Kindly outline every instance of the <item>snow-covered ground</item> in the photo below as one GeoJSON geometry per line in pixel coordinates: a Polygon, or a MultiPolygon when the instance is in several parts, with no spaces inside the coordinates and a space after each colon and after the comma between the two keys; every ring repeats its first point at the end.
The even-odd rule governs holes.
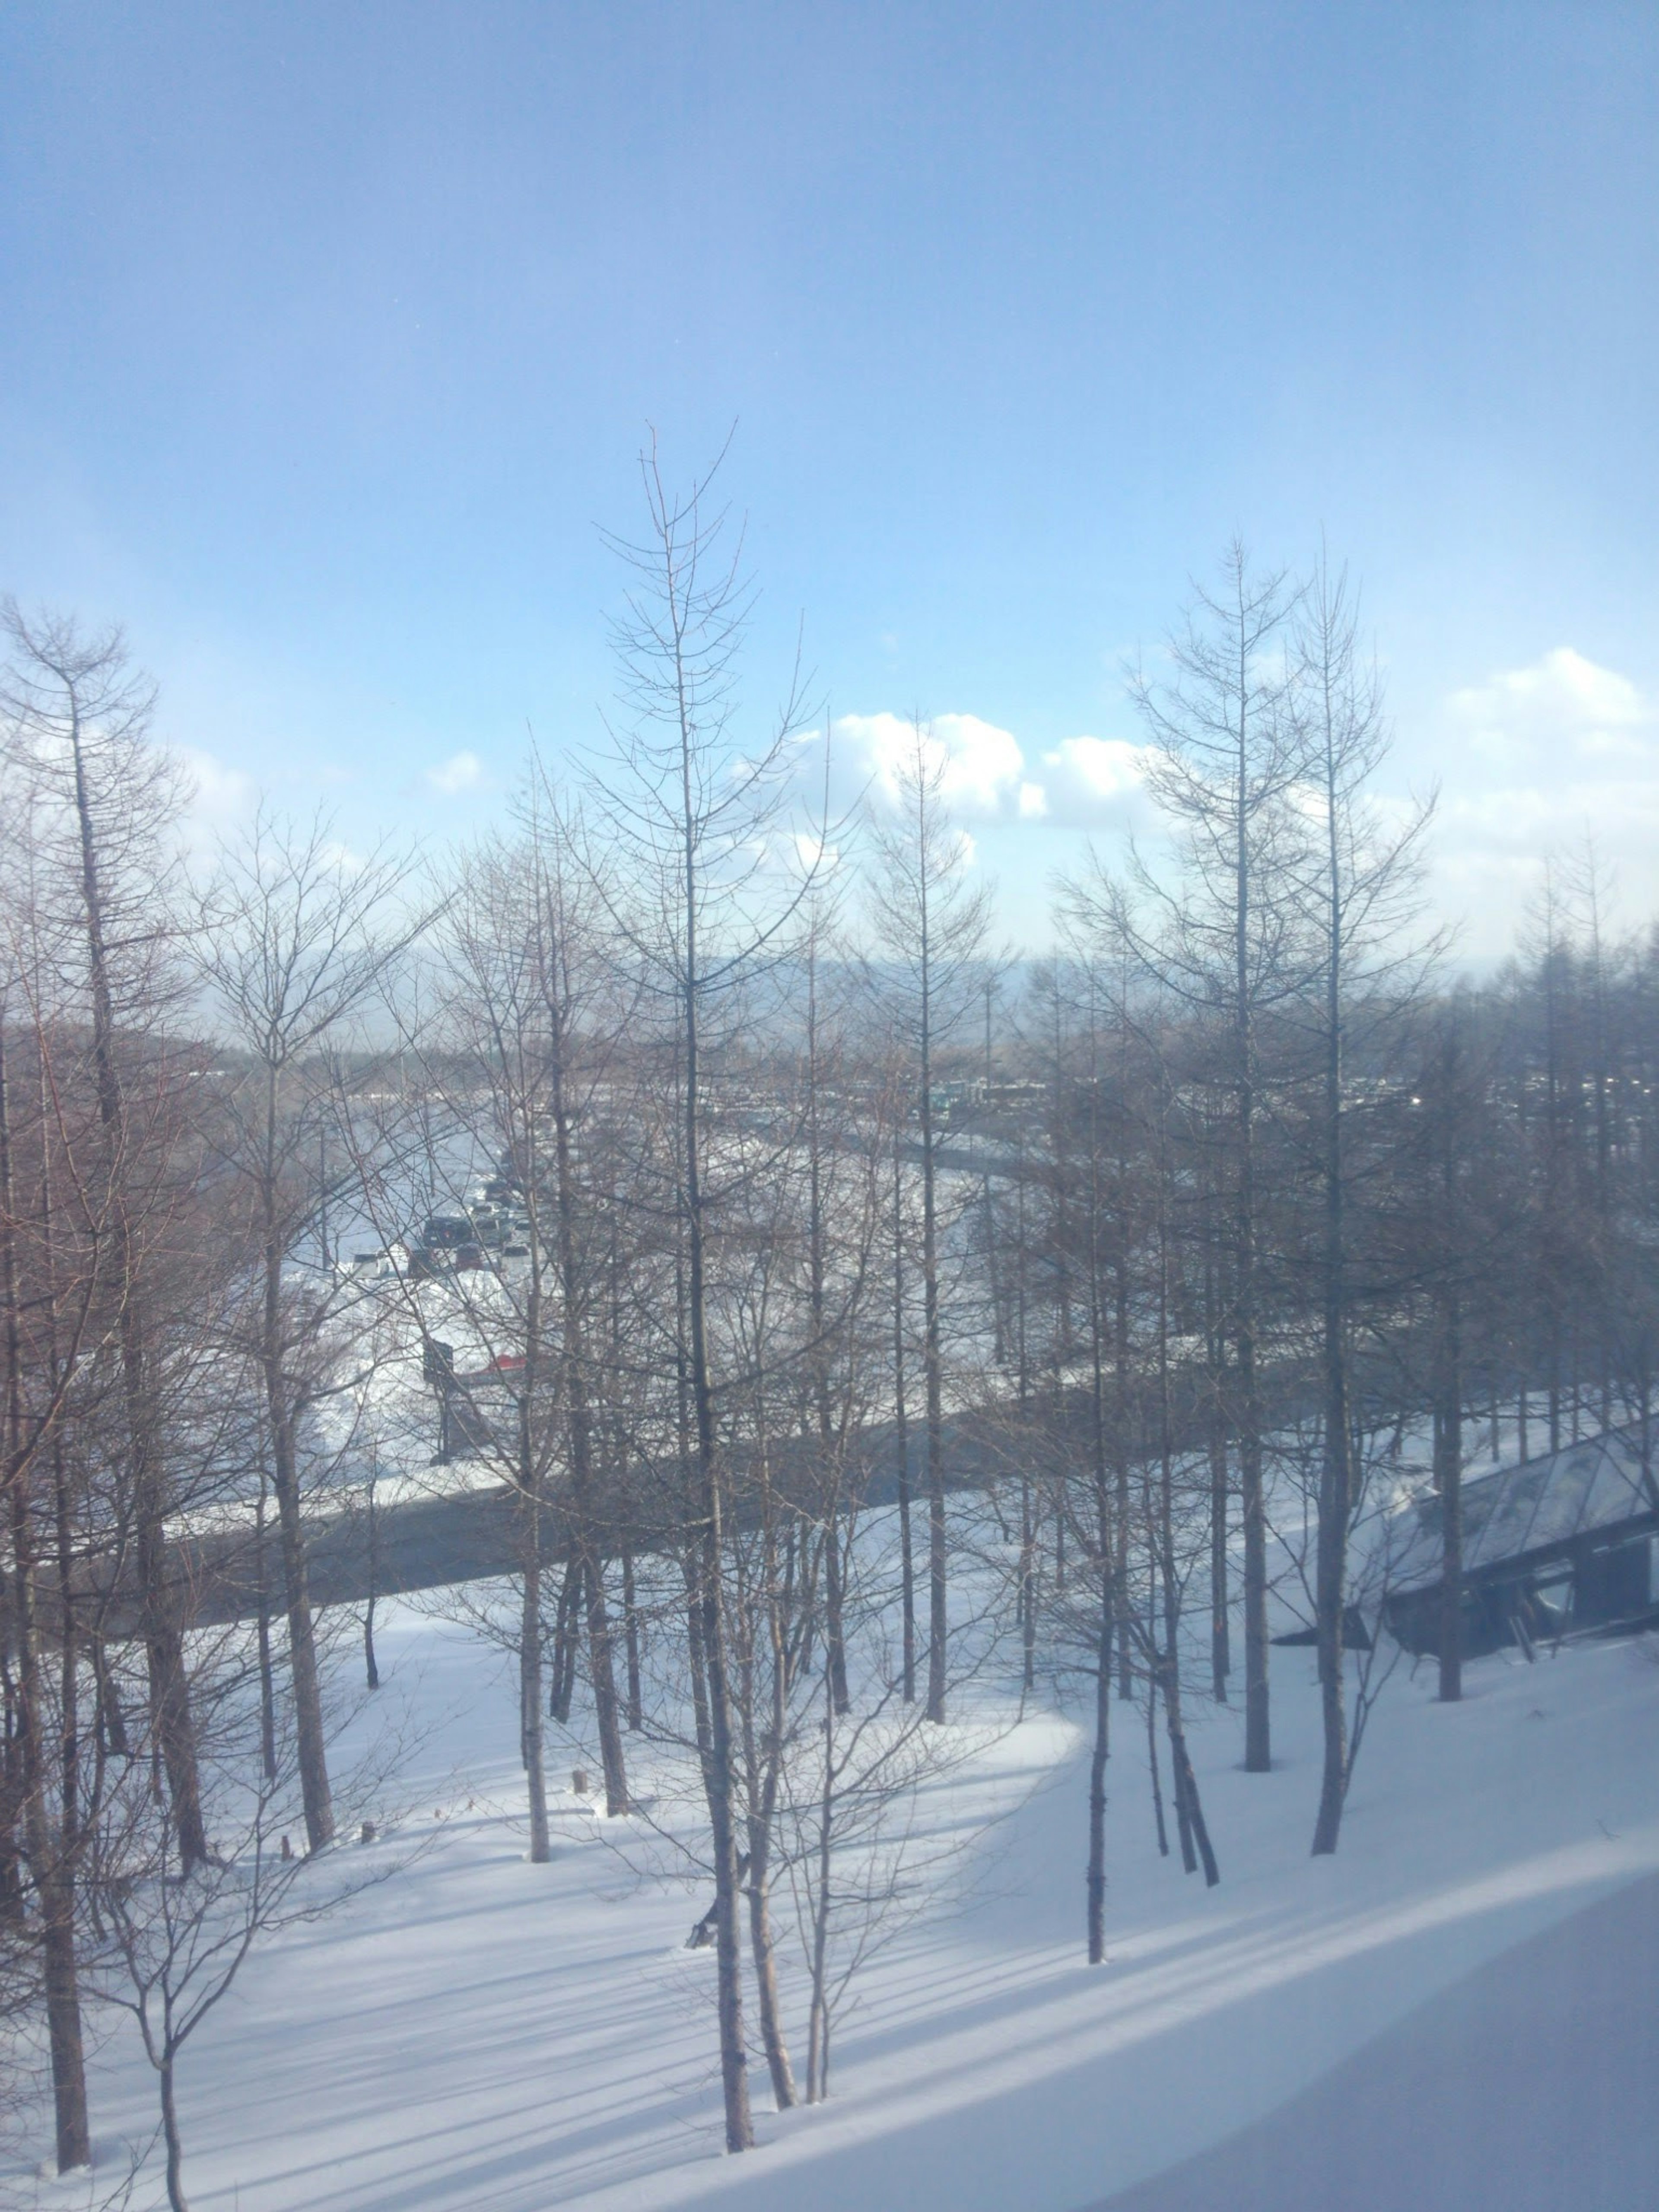
{"type": "Polygon", "coordinates": [[[1397,2212],[1401,2205],[1509,2212],[1643,2212],[1655,2203],[1659,2167],[1659,2025],[1651,1996],[1659,1981],[1659,1876],[1649,1875],[1573,1912],[1438,1992],[1261,2120],[1110,2201],[1110,2212],[1279,2212],[1305,2206],[1324,2212],[1397,2212]]]}
{"type": "MultiPolygon", "coordinates": [[[[1164,2174],[1168,2183],[1132,2200],[1146,2212],[1310,2212],[1383,2201],[1312,2186],[1297,2147],[1340,2116],[1362,2164],[1413,2134],[1424,2050],[1467,2065],[1473,2112],[1497,2094],[1494,2053],[1529,2052],[1570,2107],[1628,2074],[1632,2019],[1651,2022],[1659,1845],[1659,1665],[1632,1643],[1574,1645],[1530,1667],[1508,1654],[1471,1665],[1464,1704],[1437,1705],[1430,1670],[1395,1673],[1370,1724],[1336,1859],[1306,1856],[1317,1781],[1317,1715],[1310,1652],[1274,1652],[1276,1771],[1244,1775],[1235,1716],[1198,1708],[1194,1747],[1224,1880],[1212,1893],[1155,1852],[1143,1733],[1127,1706],[1111,1765],[1109,1961],[1092,1971],[1082,1960],[1085,1754],[1079,1727],[1062,1711],[1033,1711],[936,1788],[928,1820],[981,1836],[940,1909],[909,1925],[869,1972],[857,2010],[840,2028],[830,2102],[774,2117],[758,2051],[752,2067],[760,2148],[736,2160],[721,2154],[709,1953],[684,1948],[705,1894],[659,1870],[641,1820],[607,1824],[562,1790],[553,1863],[526,1862],[514,1698],[499,1655],[458,1625],[404,1606],[385,1608],[377,1634],[386,1689],[421,1721],[423,1739],[398,1788],[402,1826],[357,1856],[420,1854],[328,1921],[272,1939],[183,2058],[179,2082],[191,2203],[205,2212],[536,2212],[573,2203],[610,2212],[689,2204],[793,2212],[1072,2212],[1164,2174]],[[1517,1996],[1543,1978],[1537,2034],[1516,2034],[1517,1996]],[[1584,1941],[1544,1935],[1590,1906],[1584,1941]],[[1237,2160],[1203,2158],[1241,2130],[1237,2160]]],[[[1540,2197],[1535,2153],[1525,2173],[1452,2167],[1444,2196],[1385,2193],[1417,2209],[1634,2212],[1659,2194],[1622,2196],[1617,2174],[1540,2197]]],[[[124,2028],[109,2028],[92,2067],[94,2123],[104,2185],[153,2126],[153,2081],[124,2028]]],[[[56,2207],[100,2202],[103,2190],[2,2172],[0,2202],[56,2207]]],[[[789,1979],[790,2031],[804,2041],[799,1980],[789,1979]]]]}

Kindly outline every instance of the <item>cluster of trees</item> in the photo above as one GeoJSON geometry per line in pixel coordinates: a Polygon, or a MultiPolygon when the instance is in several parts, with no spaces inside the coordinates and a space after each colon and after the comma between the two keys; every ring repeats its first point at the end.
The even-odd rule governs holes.
{"type": "Polygon", "coordinates": [[[328,873],[328,943],[316,958],[304,939],[307,853],[296,845],[281,901],[260,905],[258,834],[204,892],[182,867],[180,779],[149,733],[151,690],[130,670],[119,637],[9,609],[0,848],[0,1261],[5,1526],[0,1741],[0,1921],[4,1921],[7,2010],[45,2023],[60,2169],[88,2161],[84,1997],[131,2010],[157,2074],[170,2188],[183,2203],[174,2070],[181,2049],[223,1992],[258,1929],[320,1904],[294,1893],[301,1861],[276,1838],[290,1824],[318,1850],[334,1836],[316,1641],[306,1588],[295,1433],[313,1398],[339,1389],[344,1358],[329,1297],[289,1266],[316,1206],[312,1174],[296,1164],[319,1079],[307,1048],[353,1002],[344,980],[377,970],[384,955],[358,936],[374,883],[328,873]],[[176,1540],[182,1519],[245,1498],[253,1484],[257,1634],[197,1582],[176,1540]],[[289,1631],[279,1700],[266,1593],[281,1590],[289,1631]],[[263,1557],[266,1486],[277,1503],[279,1565],[263,1557]],[[221,1025],[211,1044],[201,1013],[210,994],[221,1025]]]}
{"type": "Polygon", "coordinates": [[[1385,1547],[1371,1540],[1425,1436],[1446,1537],[1442,1694],[1459,1694],[1459,1485],[1506,1420],[1523,1454],[1646,1413],[1653,1348],[1659,944],[1614,942],[1594,859],[1550,875],[1529,941],[1492,982],[1457,982],[1419,921],[1419,858],[1430,817],[1373,795],[1388,732],[1344,577],[1262,575],[1235,549],[1136,691],[1168,842],[1059,887],[1052,957],[1012,963],[945,799],[944,757],[919,720],[889,805],[837,823],[798,681],[759,744],[738,715],[748,589],[706,483],[676,500],[647,457],[611,746],[573,790],[532,759],[506,827],[424,875],[259,817],[201,883],[179,861],[179,793],[118,640],[10,611],[0,874],[0,1281],[5,1388],[0,1971],[14,2020],[44,2022],[64,2168],[88,2156],[81,2008],[87,1992],[135,2009],[160,2078],[171,2202],[184,2203],[173,2063],[261,1929],[343,1894],[324,1877],[366,1788],[331,1771],[338,1723],[374,1686],[375,1474],[430,1458],[430,1424],[495,1478],[451,1510],[507,1515],[509,1575],[477,1605],[514,1655],[532,1863],[550,1855],[549,1722],[592,1744],[608,1812],[647,1832],[682,1773],[696,1812],[675,1834],[708,1875],[727,2146],[749,2144],[751,2021],[779,2106],[798,2100],[782,1949],[799,1948],[808,2100],[825,2094],[836,2006],[926,1870],[905,1807],[971,1743],[990,1688],[1085,1692],[1093,1724],[1084,1940],[1104,1956],[1112,1716],[1134,1718],[1166,1851],[1163,1759],[1184,1866],[1221,1879],[1187,1735],[1194,1705],[1231,1700],[1240,1648],[1246,1766],[1271,1769],[1273,1607],[1315,1629],[1326,1751],[1312,1848],[1334,1850],[1364,1708],[1344,1638],[1385,1547]],[[368,1514],[364,1690],[349,1692],[307,1582],[316,1528],[351,1501],[368,1514]],[[418,1222],[491,1219],[465,1263],[410,1251],[418,1222]],[[330,1216],[401,1261],[368,1277],[340,1264],[330,1216]]]}

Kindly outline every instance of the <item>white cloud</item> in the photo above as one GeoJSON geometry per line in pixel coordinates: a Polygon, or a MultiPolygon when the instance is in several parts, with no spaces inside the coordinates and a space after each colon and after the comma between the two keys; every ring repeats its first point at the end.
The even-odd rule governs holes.
{"type": "Polygon", "coordinates": [[[828,883],[842,867],[844,856],[840,845],[824,840],[817,832],[809,829],[795,829],[774,834],[769,840],[764,864],[800,882],[815,876],[823,883],[828,883]]]}
{"type": "Polygon", "coordinates": [[[1452,724],[1483,757],[1503,766],[1547,765],[1569,757],[1583,760],[1643,757],[1651,752],[1656,713],[1629,679],[1585,658],[1571,647],[1558,647],[1526,666],[1498,672],[1482,684],[1459,690],[1447,702],[1452,724]]]}
{"type": "Polygon", "coordinates": [[[1125,740],[1081,735],[1066,739],[1042,756],[1044,816],[1060,827],[1091,827],[1128,820],[1139,805],[1154,749],[1125,740]]]}
{"type": "Polygon", "coordinates": [[[212,830],[228,828],[251,813],[258,799],[258,787],[252,777],[219,761],[214,755],[198,749],[179,748],[178,752],[191,784],[190,813],[204,829],[212,830]]]}
{"type": "Polygon", "coordinates": [[[1547,854],[1581,847],[1587,836],[1611,856],[1627,851],[1645,856],[1659,831],[1659,782],[1620,777],[1601,780],[1574,779],[1557,786],[1510,784],[1476,793],[1443,797],[1437,816],[1438,843],[1477,848],[1541,861],[1547,854]]]}
{"type": "Polygon", "coordinates": [[[424,780],[430,788],[444,796],[452,797],[479,788],[484,781],[484,768],[477,755],[469,750],[462,750],[443,763],[425,771],[424,780]]]}
{"type": "Polygon", "coordinates": [[[1445,703],[1442,755],[1443,782],[1434,838],[1434,874],[1439,906],[1464,918],[1466,946],[1477,955],[1509,950],[1528,895],[1537,887],[1547,858],[1594,843],[1601,859],[1613,872],[1627,915],[1649,912],[1659,889],[1659,712],[1631,679],[1562,646],[1533,661],[1450,694],[1445,703]]]}
{"type": "Polygon", "coordinates": [[[252,815],[259,799],[259,788],[252,776],[228,765],[204,749],[180,746],[173,749],[188,780],[188,795],[179,829],[179,843],[191,866],[211,866],[222,840],[226,839],[252,815]]]}
{"type": "MultiPolygon", "coordinates": [[[[921,726],[926,757],[943,765],[945,798],[962,817],[1073,828],[1127,824],[1139,807],[1154,749],[1124,740],[1084,734],[1066,738],[1031,763],[1014,733],[969,713],[937,714],[921,726]]],[[[902,765],[916,744],[915,725],[908,717],[884,712],[838,718],[835,731],[844,757],[849,756],[859,776],[890,804],[896,799],[902,765]]]]}
{"type": "MultiPolygon", "coordinates": [[[[927,758],[944,763],[944,796],[951,805],[965,814],[994,817],[1016,805],[1025,760],[1021,747],[1012,733],[971,714],[941,714],[922,722],[922,744],[927,758]]],[[[854,751],[866,776],[890,803],[896,798],[901,765],[916,744],[915,726],[909,718],[884,711],[872,715],[844,715],[836,720],[836,735],[854,751]]]]}

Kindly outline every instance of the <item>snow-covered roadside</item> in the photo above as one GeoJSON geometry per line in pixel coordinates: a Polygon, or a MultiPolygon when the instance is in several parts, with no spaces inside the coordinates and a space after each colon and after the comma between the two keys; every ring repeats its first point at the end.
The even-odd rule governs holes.
{"type": "Polygon", "coordinates": [[[1646,1875],[1542,1930],[1433,1996],[1265,2118],[1092,2212],[1287,2212],[1287,2208],[1317,2207],[1319,2212],[1397,2212],[1400,2206],[1514,2212],[1651,2212],[1659,2174],[1659,2016],[1651,1998],[1659,1979],[1659,1875],[1646,1875]]]}
{"type": "MultiPolygon", "coordinates": [[[[1144,1772],[1145,1737],[1128,1707],[1111,1772],[1109,1963],[1092,1972],[1081,1962],[1084,1767],[1078,1732],[1063,1715],[1031,1717],[949,1784],[963,1821],[1004,1810],[979,1850],[975,1894],[909,1930],[871,1971],[859,2009],[841,2031],[834,2097],[819,2111],[757,2118],[763,2148],[737,2161],[720,2154],[709,1954],[683,1948],[702,1895],[631,1871],[565,1792],[553,1865],[525,1863],[513,1699],[498,1657],[461,1628],[397,1606],[376,1633],[391,1694],[408,1693],[430,1730],[404,1786],[409,1832],[434,1838],[419,1863],[316,1929],[295,1930],[256,1957],[180,2075],[191,2200],[200,2212],[531,2212],[574,2202],[623,2212],[697,2202],[812,2212],[939,2205],[960,2212],[1070,2212],[1189,2157],[1281,2105],[1439,1990],[1586,1904],[1659,1867],[1659,1764],[1650,1757],[1659,1671],[1630,1644],[1582,1645],[1531,1668],[1504,1656],[1472,1666],[1465,1705],[1437,1706],[1428,1672],[1396,1676],[1370,1724],[1338,1858],[1306,1857],[1318,1771],[1311,1653],[1275,1653],[1277,1771],[1243,1775],[1231,1715],[1206,1718],[1194,1741],[1224,1882],[1210,1894],[1155,1853],[1144,1772]]],[[[150,2079],[118,2033],[95,2060],[93,2111],[107,2163],[152,2124],[150,2079]]],[[[86,2203],[87,2190],[0,2175],[18,2204],[86,2203]]]]}

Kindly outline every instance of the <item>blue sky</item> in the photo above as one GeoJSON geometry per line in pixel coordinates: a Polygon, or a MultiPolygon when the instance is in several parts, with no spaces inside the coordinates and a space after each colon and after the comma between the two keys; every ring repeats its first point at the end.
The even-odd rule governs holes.
{"type": "Polygon", "coordinates": [[[1659,13],[1650,6],[700,5],[15,3],[0,19],[0,588],[121,620],[163,686],[163,733],[197,758],[204,822],[234,820],[257,781],[295,809],[328,799],[351,842],[386,828],[439,841],[497,808],[531,727],[549,750],[592,741],[611,683],[605,633],[621,583],[595,526],[628,530],[638,510],[634,457],[651,422],[673,471],[689,475],[738,427],[727,472],[763,588],[748,690],[757,719],[775,695],[797,623],[855,763],[878,757],[887,716],[930,712],[962,760],[959,795],[1015,934],[1039,941],[1048,880],[1091,830],[1109,851],[1137,812],[1121,662],[1158,635],[1236,531],[1271,562],[1306,561],[1322,531],[1362,579],[1399,732],[1394,783],[1443,786],[1436,891],[1477,957],[1501,945],[1542,852],[1596,834],[1635,921],[1659,908],[1659,13]]]}

